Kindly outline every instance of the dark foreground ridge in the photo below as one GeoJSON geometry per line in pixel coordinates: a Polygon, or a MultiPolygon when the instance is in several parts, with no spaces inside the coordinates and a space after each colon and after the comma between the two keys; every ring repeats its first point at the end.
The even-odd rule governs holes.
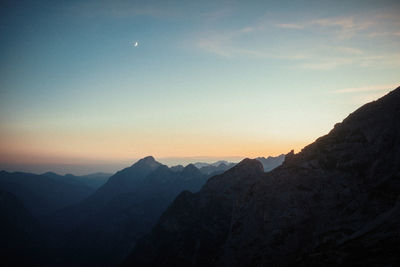
{"type": "Polygon", "coordinates": [[[362,266],[395,266],[400,261],[400,87],[380,99],[365,105],[347,117],[342,123],[336,124],[329,134],[320,138],[297,154],[289,153],[281,166],[268,173],[263,173],[261,164],[254,160],[245,160],[224,174],[211,178],[198,193],[182,192],[164,213],[150,234],[140,241],[124,264],[128,266],[329,266],[356,264],[362,266]]]}

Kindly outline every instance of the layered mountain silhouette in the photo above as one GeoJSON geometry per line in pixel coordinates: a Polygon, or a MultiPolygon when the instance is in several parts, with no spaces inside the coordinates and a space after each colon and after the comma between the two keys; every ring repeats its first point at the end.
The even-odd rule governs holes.
{"type": "Polygon", "coordinates": [[[124,264],[130,266],[316,266],[358,265],[367,266],[396,266],[400,261],[400,101],[400,87],[380,99],[363,106],[339,123],[326,135],[321,137],[297,154],[288,153],[282,165],[265,174],[259,161],[246,159],[227,172],[209,179],[198,193],[186,192],[180,194],[163,214],[149,235],[140,240],[124,264]]]}
{"type": "Polygon", "coordinates": [[[156,161],[152,156],[141,159],[131,166],[118,172],[114,175],[92,195],[78,204],[61,210],[52,216],[50,226],[58,233],[64,233],[59,239],[65,239],[62,258],[66,259],[65,265],[114,265],[121,261],[129,254],[138,238],[149,231],[162,213],[179,193],[184,190],[198,191],[207,180],[208,176],[202,173],[192,164],[178,170],[170,168],[156,161]]]}
{"type": "Polygon", "coordinates": [[[77,176],[72,174],[60,175],[53,172],[47,172],[41,175],[45,176],[53,178],[53,179],[62,181],[66,183],[75,184],[81,184],[85,185],[93,190],[93,191],[96,190],[108,180],[108,178],[112,176],[112,174],[106,173],[100,173],[102,172],[85,175],[77,176]]]}
{"type": "Polygon", "coordinates": [[[85,177],[77,177],[63,176],[52,173],[48,173],[41,175],[19,172],[12,172],[0,171],[0,188],[13,194],[18,197],[31,214],[37,217],[41,217],[46,216],[64,207],[77,203],[86,198],[94,192],[98,183],[104,182],[107,178],[95,176],[91,178],[85,177]],[[93,182],[87,180],[94,178],[93,182]]]}
{"type": "Polygon", "coordinates": [[[168,167],[158,162],[151,156],[144,158],[111,176],[100,173],[86,176],[60,175],[53,173],[35,174],[0,171],[0,212],[1,216],[0,239],[1,262],[7,266],[114,266],[120,263],[129,266],[333,266],[343,265],[378,266],[397,266],[400,258],[400,87],[384,97],[361,107],[332,129],[329,134],[321,137],[297,154],[293,152],[276,157],[245,159],[237,164],[222,161],[211,164],[201,163],[168,167]]]}
{"type": "Polygon", "coordinates": [[[211,176],[214,175],[220,174],[236,165],[236,163],[230,162],[223,160],[222,160],[212,163],[201,162],[197,162],[192,164],[196,167],[203,173],[211,176]]]}

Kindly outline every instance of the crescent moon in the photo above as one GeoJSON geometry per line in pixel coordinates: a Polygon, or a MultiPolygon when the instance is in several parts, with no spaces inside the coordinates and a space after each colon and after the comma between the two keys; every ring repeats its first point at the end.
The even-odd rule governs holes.
{"type": "Polygon", "coordinates": [[[134,45],[134,47],[137,47],[138,46],[138,42],[135,42],[134,45]]]}

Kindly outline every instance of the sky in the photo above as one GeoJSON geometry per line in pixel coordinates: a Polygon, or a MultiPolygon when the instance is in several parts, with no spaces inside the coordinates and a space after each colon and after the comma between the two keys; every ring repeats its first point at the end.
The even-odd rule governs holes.
{"type": "Polygon", "coordinates": [[[320,136],[328,133],[333,126],[362,105],[378,98],[400,85],[400,1],[394,1],[120,1],[39,1],[2,1],[0,5],[0,169],[42,172],[50,170],[62,173],[70,172],[80,174],[95,171],[114,171],[150,154],[168,165],[198,161],[212,161],[222,159],[237,161],[244,157],[275,156],[294,149],[296,153],[320,136]]]}

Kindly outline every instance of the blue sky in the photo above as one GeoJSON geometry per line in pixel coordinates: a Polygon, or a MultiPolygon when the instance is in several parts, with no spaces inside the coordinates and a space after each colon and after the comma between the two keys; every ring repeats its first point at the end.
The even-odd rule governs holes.
{"type": "Polygon", "coordinates": [[[400,61],[400,4],[396,1],[203,1],[195,3],[184,1],[20,1],[1,4],[0,22],[0,167],[42,164],[46,169],[54,164],[67,163],[71,165],[127,162],[151,154],[167,163],[187,162],[187,159],[221,158],[234,159],[249,157],[276,155],[301,148],[327,132],[338,122],[364,103],[378,98],[399,85],[400,61]]]}

